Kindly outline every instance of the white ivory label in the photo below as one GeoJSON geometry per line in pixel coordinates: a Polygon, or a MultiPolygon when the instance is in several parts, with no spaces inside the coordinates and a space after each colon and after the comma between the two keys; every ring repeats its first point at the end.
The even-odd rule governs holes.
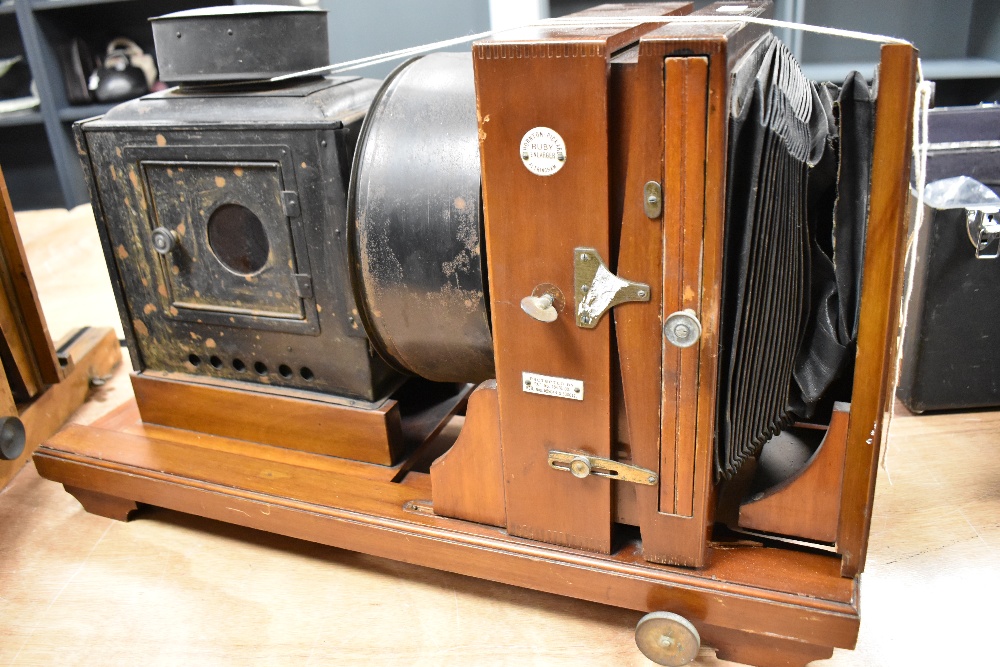
{"type": "Polygon", "coordinates": [[[560,135],[549,127],[537,127],[530,130],[523,136],[520,146],[520,155],[523,163],[528,170],[539,176],[549,176],[554,174],[562,168],[566,160],[566,144],[560,135]]]}

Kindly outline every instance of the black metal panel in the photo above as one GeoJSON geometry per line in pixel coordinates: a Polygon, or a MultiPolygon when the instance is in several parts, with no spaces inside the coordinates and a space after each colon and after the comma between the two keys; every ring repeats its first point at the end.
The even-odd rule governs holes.
{"type": "Polygon", "coordinates": [[[378,83],[359,79],[310,81],[271,91],[184,94],[173,91],[120,105],[101,118],[79,125],[95,184],[98,225],[109,254],[113,278],[119,285],[125,324],[135,347],[137,368],[323,392],[366,401],[381,400],[399,381],[398,376],[373,354],[359,322],[350,281],[345,225],[347,172],[351,147],[378,83]],[[173,247],[162,256],[154,247],[155,231],[173,237],[173,247]],[[233,206],[246,212],[227,218],[232,210],[233,206]]]}
{"type": "Polygon", "coordinates": [[[312,8],[259,5],[238,5],[181,11],[151,19],[161,80],[173,83],[184,83],[257,80],[329,65],[329,56],[326,11],[312,8]]]}
{"type": "Polygon", "coordinates": [[[355,281],[366,327],[380,354],[400,369],[437,381],[481,381],[495,375],[486,293],[485,262],[481,246],[482,213],[476,103],[472,62],[469,54],[438,53],[411,61],[398,68],[385,82],[367,117],[357,152],[351,188],[350,221],[352,225],[355,281]]]}

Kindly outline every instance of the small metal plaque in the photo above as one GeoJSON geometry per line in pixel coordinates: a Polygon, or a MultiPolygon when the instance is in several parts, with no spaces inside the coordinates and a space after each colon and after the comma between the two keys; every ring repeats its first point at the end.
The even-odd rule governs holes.
{"type": "Polygon", "coordinates": [[[522,387],[524,392],[582,401],[584,397],[584,382],[579,380],[522,372],[522,387]]]}
{"type": "Polygon", "coordinates": [[[520,153],[523,164],[531,172],[540,176],[550,176],[556,173],[564,166],[566,159],[566,144],[562,137],[553,129],[546,127],[537,127],[528,131],[523,137],[520,144],[520,153]]]}

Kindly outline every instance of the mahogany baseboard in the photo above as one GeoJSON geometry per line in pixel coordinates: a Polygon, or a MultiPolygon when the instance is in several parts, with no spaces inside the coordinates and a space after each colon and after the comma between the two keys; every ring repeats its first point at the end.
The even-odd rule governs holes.
{"type": "Polygon", "coordinates": [[[102,501],[83,503],[86,510],[115,518],[127,518],[135,503],[157,506],[359,552],[542,591],[643,611],[669,610],[687,617],[699,628],[707,645],[717,646],[733,658],[760,665],[799,664],[827,655],[833,647],[853,648],[858,632],[857,580],[841,578],[839,557],[758,546],[715,547],[707,568],[691,569],[646,563],[639,542],[627,542],[607,556],[510,537],[503,529],[437,516],[430,510],[430,475],[412,471],[397,482],[399,468],[369,464],[218,437],[141,423],[133,403],[122,406],[91,426],[71,425],[49,440],[35,454],[35,464],[42,477],[64,484],[79,498],[102,501]]]}

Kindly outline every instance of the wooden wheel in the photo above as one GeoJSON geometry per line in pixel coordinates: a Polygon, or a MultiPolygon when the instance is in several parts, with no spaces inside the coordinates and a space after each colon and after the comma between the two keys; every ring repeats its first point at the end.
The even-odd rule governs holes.
{"type": "Polygon", "coordinates": [[[700,647],[700,635],[694,626],[686,619],[674,613],[659,611],[644,615],[637,625],[634,638],[639,649],[647,658],[658,664],[673,667],[687,665],[697,657],[700,647]]]}

